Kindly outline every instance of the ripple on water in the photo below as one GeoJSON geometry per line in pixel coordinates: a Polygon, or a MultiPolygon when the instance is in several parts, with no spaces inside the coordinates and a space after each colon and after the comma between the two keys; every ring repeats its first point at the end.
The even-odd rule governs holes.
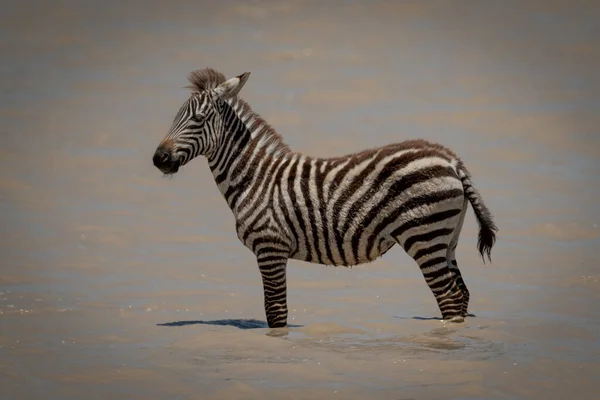
{"type": "Polygon", "coordinates": [[[488,360],[502,356],[505,352],[502,342],[488,339],[476,333],[486,327],[456,327],[440,326],[418,333],[406,333],[390,331],[385,333],[351,328],[335,324],[315,324],[317,327],[309,326],[291,331],[286,339],[304,347],[352,354],[354,358],[369,359],[373,357],[399,356],[411,358],[432,359],[441,359],[488,360]]]}

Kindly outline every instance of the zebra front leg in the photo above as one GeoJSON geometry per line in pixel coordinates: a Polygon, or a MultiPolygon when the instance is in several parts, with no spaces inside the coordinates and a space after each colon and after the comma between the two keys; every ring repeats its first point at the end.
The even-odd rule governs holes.
{"type": "Polygon", "coordinates": [[[262,278],[264,293],[264,304],[268,327],[273,328],[285,327],[287,324],[287,314],[288,316],[287,303],[286,274],[287,256],[277,253],[265,251],[257,254],[257,261],[262,278]]]}

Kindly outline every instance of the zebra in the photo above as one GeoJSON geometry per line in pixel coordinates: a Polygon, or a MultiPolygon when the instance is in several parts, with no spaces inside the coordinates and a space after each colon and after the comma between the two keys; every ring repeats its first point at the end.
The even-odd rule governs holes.
{"type": "Polygon", "coordinates": [[[470,173],[456,154],[442,145],[421,139],[410,140],[336,157],[318,158],[292,151],[279,134],[237,95],[250,77],[249,71],[229,79],[216,69],[206,68],[191,72],[189,76],[191,94],[178,111],[167,134],[159,144],[153,156],[153,163],[164,175],[172,175],[197,156],[205,156],[219,190],[234,214],[238,239],[253,252],[262,278],[265,314],[269,328],[286,327],[288,317],[286,271],[288,259],[335,266],[352,266],[373,261],[398,244],[415,260],[436,300],[443,320],[462,323],[468,315],[470,294],[458,268],[455,252],[469,202],[479,225],[477,247],[484,263],[486,255],[490,262],[497,229],[492,216],[472,182],[470,173]]]}

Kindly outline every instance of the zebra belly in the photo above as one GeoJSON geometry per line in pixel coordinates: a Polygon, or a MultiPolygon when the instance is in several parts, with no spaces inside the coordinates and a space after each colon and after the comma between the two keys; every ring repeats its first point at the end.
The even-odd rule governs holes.
{"type": "Polygon", "coordinates": [[[319,246],[317,251],[316,246],[307,246],[303,243],[298,243],[295,251],[291,254],[290,258],[292,259],[325,265],[344,266],[351,266],[368,263],[373,261],[380,257],[392,248],[397,242],[381,236],[377,239],[372,251],[368,254],[362,255],[355,257],[351,254],[347,254],[344,250],[347,246],[340,248],[337,242],[334,241],[323,243],[319,246]]]}

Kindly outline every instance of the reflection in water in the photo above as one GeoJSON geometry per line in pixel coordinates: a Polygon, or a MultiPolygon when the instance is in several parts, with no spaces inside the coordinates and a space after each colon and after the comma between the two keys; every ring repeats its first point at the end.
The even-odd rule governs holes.
{"type": "Polygon", "coordinates": [[[455,2],[197,2],[146,3],[66,0],[50,6],[17,2],[0,12],[3,62],[0,72],[0,236],[0,385],[2,398],[119,399],[428,399],[596,399],[600,364],[600,273],[598,269],[600,175],[598,6],[563,1],[455,2]],[[477,226],[469,213],[459,244],[459,264],[471,293],[473,315],[460,324],[443,324],[420,272],[400,249],[391,249],[382,260],[349,270],[289,262],[289,328],[270,330],[264,322],[261,281],[253,256],[236,240],[233,219],[203,160],[196,160],[171,179],[161,179],[150,159],[187,91],[181,88],[189,71],[212,66],[229,76],[252,71],[244,97],[298,151],[317,156],[338,155],[406,139],[425,138],[452,147],[470,165],[473,178],[494,213],[501,230],[493,263],[482,266],[475,249],[477,226]]]}
{"type": "Polygon", "coordinates": [[[491,340],[481,334],[481,327],[475,332],[468,329],[453,328],[446,326],[436,327],[427,331],[413,334],[399,333],[395,335],[385,332],[376,333],[370,332],[360,332],[339,326],[329,334],[321,331],[317,334],[311,334],[310,325],[300,331],[291,330],[290,337],[297,344],[309,348],[340,352],[351,352],[354,359],[370,359],[391,356],[407,359],[417,358],[422,359],[435,359],[488,360],[500,357],[505,354],[502,343],[491,340]]]}

